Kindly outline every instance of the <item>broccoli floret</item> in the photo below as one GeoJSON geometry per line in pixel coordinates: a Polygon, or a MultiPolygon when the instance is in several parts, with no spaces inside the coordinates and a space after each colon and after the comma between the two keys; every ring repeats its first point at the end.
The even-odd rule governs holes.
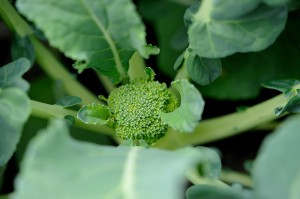
{"type": "Polygon", "coordinates": [[[159,116],[160,112],[170,112],[174,110],[178,107],[178,101],[174,94],[169,91],[166,84],[151,80],[141,78],[134,80],[128,84],[119,87],[113,90],[109,96],[108,101],[108,106],[112,114],[112,117],[115,123],[114,129],[115,128],[117,136],[125,140],[129,139],[136,140],[145,140],[149,145],[157,141],[164,136],[168,129],[168,125],[164,124],[159,116]]]}

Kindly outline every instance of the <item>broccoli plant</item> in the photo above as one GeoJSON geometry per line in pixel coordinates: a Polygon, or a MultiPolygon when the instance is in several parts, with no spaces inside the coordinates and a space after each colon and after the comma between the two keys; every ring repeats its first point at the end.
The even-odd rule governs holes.
{"type": "Polygon", "coordinates": [[[300,150],[299,118],[300,90],[299,12],[300,4],[297,0],[141,0],[137,1],[127,0],[0,0],[0,39],[1,43],[0,76],[0,199],[68,199],[96,198],[105,199],[209,199],[213,198],[248,199],[300,199],[300,161],[297,157],[300,150]]]}

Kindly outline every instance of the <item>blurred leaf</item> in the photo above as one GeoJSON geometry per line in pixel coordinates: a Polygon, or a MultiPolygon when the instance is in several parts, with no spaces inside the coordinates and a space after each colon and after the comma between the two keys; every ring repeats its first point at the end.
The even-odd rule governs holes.
{"type": "Polygon", "coordinates": [[[198,2],[186,11],[185,20],[188,26],[189,44],[190,42],[189,48],[195,51],[197,55],[201,57],[212,58],[226,57],[237,52],[249,52],[262,50],[271,45],[282,31],[284,29],[287,17],[287,6],[275,7],[271,7],[261,4],[257,6],[257,2],[248,0],[241,3],[236,3],[236,1],[220,1],[202,0],[201,3],[198,2]],[[214,10],[219,10],[217,16],[214,16],[215,12],[214,10]],[[250,3],[251,12],[247,9],[243,8],[249,8],[250,3]],[[239,5],[241,9],[237,9],[236,5],[239,5]],[[230,13],[231,17],[228,17],[228,13],[230,13]],[[252,1],[253,7],[251,4],[252,1]]]}
{"type": "Polygon", "coordinates": [[[23,90],[24,91],[28,91],[29,87],[29,85],[22,77],[26,71],[27,72],[30,68],[31,64],[29,60],[25,58],[21,58],[17,60],[5,65],[0,68],[0,88],[15,87],[17,87],[23,90]]]}
{"type": "Polygon", "coordinates": [[[296,96],[292,97],[284,107],[277,107],[275,110],[275,115],[279,116],[287,112],[292,113],[300,113],[300,93],[296,96]]]}
{"type": "Polygon", "coordinates": [[[222,59],[222,66],[223,71],[221,76],[216,81],[209,85],[201,88],[201,93],[205,96],[215,98],[220,100],[229,99],[233,99],[233,100],[254,98],[258,95],[261,88],[261,83],[281,79],[300,79],[300,64],[299,60],[300,54],[299,48],[300,40],[300,34],[297,33],[300,28],[300,20],[291,18],[288,22],[286,28],[273,45],[263,51],[254,53],[236,54],[232,56],[222,59]]]}
{"type": "Polygon", "coordinates": [[[292,1],[293,0],[262,0],[263,2],[271,6],[275,6],[284,5],[292,1]]]}
{"type": "Polygon", "coordinates": [[[105,106],[101,104],[100,104],[92,103],[94,104],[85,105],[78,111],[77,118],[84,122],[84,123],[91,124],[95,124],[102,125],[107,123],[110,117],[110,113],[109,109],[105,106]]]}
{"type": "Polygon", "coordinates": [[[158,68],[166,75],[170,77],[175,76],[176,72],[173,67],[174,63],[177,58],[188,45],[186,29],[182,19],[187,6],[178,4],[167,0],[140,0],[139,3],[139,10],[144,18],[149,22],[151,26],[155,30],[149,29],[155,32],[151,33],[156,41],[157,40],[160,49],[160,53],[157,57],[158,61],[158,68]]]}
{"type": "Polygon", "coordinates": [[[19,141],[24,123],[26,122],[29,116],[31,110],[30,105],[30,100],[24,92],[17,88],[8,88],[0,90],[0,124],[1,128],[0,135],[1,139],[0,140],[0,166],[5,165],[11,157],[16,148],[16,146],[19,141]]]}
{"type": "Polygon", "coordinates": [[[63,98],[58,100],[55,104],[58,105],[65,107],[69,107],[80,104],[81,102],[82,104],[82,99],[80,97],[76,96],[67,96],[63,98]]]}
{"type": "Polygon", "coordinates": [[[28,149],[19,174],[15,183],[15,193],[11,195],[11,199],[38,199],[42,198],[46,199],[87,198],[141,198],[146,199],[150,198],[179,199],[183,196],[184,189],[185,175],[186,171],[205,158],[201,154],[201,150],[189,148],[182,149],[175,151],[167,151],[155,149],[146,149],[139,147],[117,147],[103,146],[77,141],[70,138],[66,124],[61,120],[52,120],[48,128],[40,132],[38,136],[32,141],[28,149]]]}
{"type": "Polygon", "coordinates": [[[104,0],[95,1],[91,0],[73,1],[39,0],[17,0],[17,6],[21,13],[33,21],[38,27],[42,29],[52,45],[60,49],[67,56],[78,61],[76,67],[81,71],[87,68],[93,68],[112,78],[117,82],[121,80],[119,76],[120,71],[127,71],[128,67],[128,61],[135,50],[138,50],[143,57],[147,58],[152,51],[145,47],[146,43],[145,38],[145,28],[135,9],[134,4],[129,0],[108,1],[104,0]]]}
{"type": "Polygon", "coordinates": [[[191,50],[190,50],[186,63],[188,73],[192,80],[201,85],[207,85],[213,82],[216,78],[220,76],[222,72],[222,65],[220,59],[215,59],[199,57],[196,53],[191,50]]]}
{"type": "Polygon", "coordinates": [[[74,126],[75,122],[75,117],[71,115],[66,115],[65,117],[64,115],[64,120],[65,118],[66,122],[70,128],[71,127],[74,126]]]}
{"type": "Polygon", "coordinates": [[[184,132],[192,132],[197,125],[201,117],[204,107],[204,102],[201,95],[198,90],[194,86],[194,85],[190,83],[185,79],[181,80],[178,80],[171,83],[176,88],[180,94],[181,98],[181,102],[180,106],[172,112],[168,113],[161,112],[160,115],[163,122],[167,124],[172,128],[179,131],[184,132]]]}
{"type": "Polygon", "coordinates": [[[254,181],[254,191],[256,199],[268,199],[299,198],[299,191],[300,163],[299,155],[300,147],[299,143],[300,137],[299,131],[300,127],[300,117],[296,116],[287,120],[273,133],[265,139],[261,147],[257,158],[256,158],[252,172],[254,181]]]}
{"type": "Polygon", "coordinates": [[[293,86],[294,86],[300,83],[300,81],[295,79],[285,79],[281,80],[277,80],[268,82],[262,84],[262,86],[266,88],[273,89],[280,91],[286,95],[287,97],[292,96],[293,93],[294,95],[293,89],[294,91],[293,86]]]}
{"type": "Polygon", "coordinates": [[[202,155],[204,158],[205,156],[205,161],[202,161],[201,164],[198,165],[198,171],[201,175],[202,177],[214,179],[218,179],[221,174],[221,161],[219,156],[217,152],[211,149],[204,147],[197,147],[197,149],[201,149],[202,155]]]}
{"type": "Polygon", "coordinates": [[[244,199],[243,195],[240,193],[229,187],[218,187],[206,185],[194,185],[188,189],[186,193],[187,199],[244,199]]]}
{"type": "Polygon", "coordinates": [[[11,48],[11,55],[13,60],[16,60],[23,57],[28,59],[31,63],[32,66],[35,60],[35,53],[34,48],[31,42],[28,37],[21,37],[17,34],[15,33],[11,48]]]}

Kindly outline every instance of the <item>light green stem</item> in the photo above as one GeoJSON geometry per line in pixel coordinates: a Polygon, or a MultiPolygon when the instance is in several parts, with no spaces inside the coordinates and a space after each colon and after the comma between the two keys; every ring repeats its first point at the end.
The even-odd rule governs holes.
{"type": "Polygon", "coordinates": [[[32,34],[33,32],[30,26],[26,23],[12,6],[8,0],[0,0],[0,15],[2,18],[10,28],[15,30],[18,34],[18,35],[22,37],[32,34]]]}
{"type": "Polygon", "coordinates": [[[111,80],[106,76],[105,76],[101,74],[97,71],[96,70],[96,74],[98,78],[102,84],[102,85],[109,94],[115,87],[111,80]]]}
{"type": "Polygon", "coordinates": [[[187,71],[186,64],[187,59],[189,55],[189,52],[186,50],[185,49],[184,56],[184,60],[182,65],[178,71],[176,77],[175,76],[174,80],[186,79],[190,79],[190,77],[187,71]]]}
{"type": "Polygon", "coordinates": [[[223,170],[221,174],[220,179],[221,180],[227,183],[233,184],[234,183],[238,183],[244,186],[249,187],[249,188],[253,186],[253,184],[252,180],[250,176],[245,174],[233,171],[227,171],[223,170]]]}
{"type": "Polygon", "coordinates": [[[61,106],[55,105],[51,105],[31,100],[31,104],[32,110],[31,115],[34,116],[47,119],[54,117],[58,118],[62,118],[67,115],[72,115],[75,119],[75,127],[76,127],[105,134],[107,135],[114,136],[115,134],[114,129],[108,127],[103,125],[93,125],[84,123],[77,118],[77,112],[75,111],[66,109],[61,106]]]}
{"type": "Polygon", "coordinates": [[[130,80],[132,80],[136,78],[143,77],[145,76],[145,64],[144,60],[140,55],[138,52],[135,52],[129,62],[129,67],[128,74],[130,78],[130,80]]]}
{"type": "Polygon", "coordinates": [[[200,185],[202,184],[220,187],[224,187],[227,188],[228,186],[228,185],[221,181],[217,179],[213,179],[200,176],[196,169],[192,169],[187,173],[187,177],[189,181],[196,185],[200,185]]]}
{"type": "Polygon", "coordinates": [[[274,110],[276,107],[285,105],[289,100],[282,94],[271,99],[261,103],[249,108],[242,112],[238,112],[215,118],[201,121],[193,133],[181,133],[174,130],[170,129],[166,136],[161,139],[157,144],[158,148],[173,149],[188,145],[198,145],[218,140],[239,134],[245,131],[255,127],[261,124],[263,124],[279,118],[274,114],[274,110]]]}

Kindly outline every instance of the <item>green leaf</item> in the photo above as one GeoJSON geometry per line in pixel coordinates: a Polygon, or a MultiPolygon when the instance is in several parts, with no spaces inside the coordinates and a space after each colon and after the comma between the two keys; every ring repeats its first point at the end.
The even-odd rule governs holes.
{"type": "Polygon", "coordinates": [[[167,124],[174,129],[183,132],[193,132],[194,128],[197,126],[198,122],[201,118],[202,113],[204,108],[204,102],[200,93],[194,86],[194,85],[188,82],[187,80],[183,79],[184,80],[179,80],[172,82],[172,86],[173,86],[177,89],[181,96],[181,102],[180,107],[169,113],[165,113],[161,112],[160,115],[163,122],[167,124]]]}
{"type": "Polygon", "coordinates": [[[174,64],[174,67],[173,67],[176,71],[181,65],[182,67],[182,65],[184,61],[184,56],[185,52],[183,52],[183,53],[179,55],[174,64]]]}
{"type": "Polygon", "coordinates": [[[133,3],[129,0],[119,0],[115,1],[99,0],[82,0],[78,1],[68,0],[64,1],[48,0],[17,0],[17,7],[19,11],[31,20],[42,30],[43,30],[51,45],[60,49],[67,56],[81,62],[80,69],[93,68],[112,78],[117,82],[124,78],[128,69],[128,62],[134,51],[138,50],[143,57],[147,58],[153,51],[146,47],[145,36],[145,29],[136,11],[133,3]]]}
{"type": "MultiPolygon", "coordinates": [[[[190,48],[194,50],[200,57],[213,58],[225,57],[238,52],[243,52],[260,51],[271,45],[282,31],[284,29],[287,18],[287,6],[275,7],[271,7],[261,4],[258,6],[254,6],[258,3],[254,1],[252,6],[253,10],[236,9],[235,7],[236,1],[231,1],[224,3],[215,3],[211,0],[202,0],[201,3],[196,3],[195,5],[188,9],[185,15],[185,21],[189,28],[188,32],[189,38],[190,48]],[[214,16],[214,9],[220,11],[217,16],[214,16]],[[228,17],[228,13],[232,13],[232,16],[228,17]]],[[[247,5],[252,3],[249,0],[244,3],[247,5]]],[[[246,6],[241,3],[237,4],[241,7],[246,6]]]]}
{"type": "Polygon", "coordinates": [[[21,166],[21,171],[15,182],[15,191],[10,198],[13,199],[38,199],[42,198],[47,199],[63,199],[70,198],[74,199],[91,198],[128,198],[132,199],[136,198],[151,199],[157,198],[170,199],[178,199],[182,198],[184,191],[185,175],[188,169],[194,167],[196,163],[200,162],[206,157],[202,157],[201,150],[190,148],[181,149],[176,151],[167,151],[156,149],[147,149],[140,147],[122,147],[102,146],[76,140],[72,139],[68,134],[68,129],[65,123],[61,120],[52,120],[48,128],[40,132],[32,141],[27,151],[21,166]]]}
{"type": "Polygon", "coordinates": [[[286,95],[287,97],[292,96],[293,93],[294,95],[294,91],[293,86],[294,86],[300,83],[300,81],[295,79],[284,79],[282,80],[278,80],[267,82],[262,84],[262,86],[266,88],[273,89],[280,91],[286,95]]]}
{"type": "Polygon", "coordinates": [[[156,74],[155,73],[152,68],[148,67],[145,68],[145,73],[148,80],[152,80],[153,81],[156,74]]]}
{"type": "Polygon", "coordinates": [[[220,59],[214,59],[199,57],[196,53],[191,50],[189,53],[186,63],[188,73],[192,80],[201,85],[207,85],[213,82],[216,78],[220,76],[222,72],[222,65],[220,59]]]}
{"type": "Polygon", "coordinates": [[[81,102],[82,104],[82,99],[80,97],[76,96],[67,96],[59,100],[54,104],[59,105],[60,105],[64,107],[69,107],[80,104],[81,102]]]}
{"type": "Polygon", "coordinates": [[[34,63],[35,59],[35,53],[34,48],[31,42],[28,37],[21,37],[17,34],[15,33],[11,48],[11,53],[13,61],[23,57],[28,59],[31,63],[31,65],[34,63]]]}
{"type": "Polygon", "coordinates": [[[287,4],[288,3],[292,1],[290,0],[262,0],[263,2],[271,6],[278,6],[287,4]]]}
{"type": "Polygon", "coordinates": [[[67,124],[69,125],[67,126],[73,127],[75,123],[75,117],[71,115],[67,115],[63,117],[65,118],[63,119],[65,119],[67,124]]]}
{"type": "Polygon", "coordinates": [[[194,185],[187,190],[186,195],[187,199],[211,199],[244,199],[243,195],[240,193],[231,188],[224,187],[220,187],[205,185],[194,185]]]}
{"type": "Polygon", "coordinates": [[[200,149],[202,153],[202,156],[205,157],[205,161],[202,161],[201,164],[198,165],[198,171],[201,176],[202,177],[212,179],[217,179],[220,177],[221,173],[221,161],[217,152],[211,149],[204,147],[197,147],[197,149],[200,149]]]}
{"type": "Polygon", "coordinates": [[[256,97],[260,93],[262,83],[278,79],[288,79],[292,78],[296,79],[300,79],[300,64],[299,60],[300,54],[299,48],[300,36],[297,31],[300,29],[300,20],[289,20],[286,28],[273,45],[261,52],[251,53],[236,54],[222,59],[222,74],[216,81],[209,85],[201,88],[201,93],[205,96],[222,100],[230,99],[235,100],[247,99],[256,97]]]}
{"type": "Polygon", "coordinates": [[[0,88],[17,87],[25,91],[28,91],[29,87],[29,84],[23,79],[22,78],[23,74],[26,72],[30,69],[31,64],[29,60],[25,58],[21,58],[17,60],[5,65],[0,68],[0,88]]]}
{"type": "Polygon", "coordinates": [[[275,112],[275,115],[279,116],[287,112],[292,113],[300,113],[300,94],[299,94],[296,96],[292,97],[284,107],[277,107],[274,112],[275,112]]]}
{"type": "Polygon", "coordinates": [[[109,109],[105,106],[101,104],[100,104],[92,103],[94,104],[85,105],[78,111],[77,118],[84,122],[84,123],[91,124],[95,124],[102,125],[107,123],[110,117],[110,113],[109,109]]]}
{"type": "Polygon", "coordinates": [[[265,139],[261,147],[257,158],[254,163],[253,172],[254,188],[255,198],[260,199],[271,199],[294,198],[297,194],[299,199],[299,184],[300,162],[299,155],[300,147],[299,143],[300,137],[299,131],[300,127],[300,117],[296,116],[287,120],[273,133],[265,139]],[[297,186],[297,190],[295,190],[295,186],[297,186]]]}
{"type": "Polygon", "coordinates": [[[0,166],[5,165],[11,157],[13,153],[20,138],[22,130],[24,124],[27,120],[30,114],[31,109],[30,106],[30,100],[24,92],[17,88],[8,88],[0,90],[0,124],[1,128],[0,135],[1,139],[0,140],[0,166]]]}

